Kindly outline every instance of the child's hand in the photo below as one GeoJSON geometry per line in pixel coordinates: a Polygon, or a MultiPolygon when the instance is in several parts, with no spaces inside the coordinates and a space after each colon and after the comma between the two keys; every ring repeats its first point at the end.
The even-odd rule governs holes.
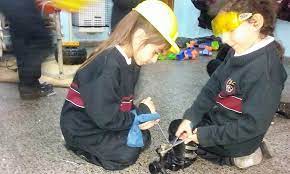
{"type": "Polygon", "coordinates": [[[186,144],[187,144],[190,138],[194,136],[193,135],[191,124],[191,121],[187,120],[183,120],[179,126],[175,135],[177,135],[175,136],[180,138],[178,139],[184,140],[186,144]]]}
{"type": "Polygon", "coordinates": [[[160,120],[161,119],[157,119],[157,120],[150,121],[140,124],[139,127],[141,130],[145,130],[149,129],[157,124],[160,120]]]}
{"type": "Polygon", "coordinates": [[[145,105],[150,109],[151,113],[156,113],[156,109],[152,100],[151,97],[147,97],[147,98],[141,101],[141,103],[145,104],[145,105]]]}
{"type": "Polygon", "coordinates": [[[193,141],[194,143],[199,144],[199,142],[197,136],[197,128],[194,130],[193,130],[192,134],[193,132],[192,136],[188,136],[184,141],[185,144],[189,144],[188,143],[193,141]]]}

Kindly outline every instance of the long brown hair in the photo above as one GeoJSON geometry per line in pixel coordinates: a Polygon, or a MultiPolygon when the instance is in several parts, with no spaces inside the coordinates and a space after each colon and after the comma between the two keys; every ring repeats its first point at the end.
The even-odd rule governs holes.
{"type": "Polygon", "coordinates": [[[160,33],[142,16],[137,12],[133,10],[128,14],[119,22],[114,30],[111,34],[109,38],[101,43],[91,54],[88,58],[82,65],[80,68],[82,68],[89,64],[89,63],[97,57],[97,55],[104,51],[105,49],[113,47],[116,45],[120,45],[131,44],[132,38],[132,36],[136,30],[140,28],[144,29],[145,32],[147,37],[146,39],[142,41],[142,43],[140,47],[144,46],[149,43],[154,44],[166,44],[165,49],[169,49],[170,45],[160,33]]]}
{"type": "MultiPolygon", "coordinates": [[[[269,36],[273,36],[274,34],[273,33],[275,29],[276,19],[277,19],[278,5],[275,0],[229,0],[226,4],[221,10],[226,11],[234,11],[240,13],[254,13],[252,14],[258,13],[262,15],[264,19],[264,23],[262,28],[261,29],[260,34],[261,32],[262,37],[269,36]]],[[[282,59],[284,54],[284,49],[281,44],[280,44],[276,41],[275,41],[277,48],[279,57],[282,59]]]]}

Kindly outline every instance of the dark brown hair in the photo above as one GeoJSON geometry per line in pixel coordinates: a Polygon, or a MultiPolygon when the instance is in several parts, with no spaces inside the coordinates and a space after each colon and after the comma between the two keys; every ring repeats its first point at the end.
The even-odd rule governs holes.
{"type": "MultiPolygon", "coordinates": [[[[227,11],[234,11],[240,13],[254,13],[252,14],[258,13],[262,15],[264,19],[264,23],[262,28],[261,29],[260,34],[261,32],[262,37],[269,36],[267,35],[273,36],[274,34],[273,33],[275,29],[276,19],[277,19],[278,5],[275,0],[229,0],[227,4],[220,10],[227,11]]],[[[279,44],[276,40],[275,42],[277,46],[279,56],[282,60],[284,52],[284,49],[281,44],[279,44]]]]}
{"type": "Polygon", "coordinates": [[[165,49],[169,49],[170,45],[160,33],[142,16],[137,12],[133,10],[128,14],[120,21],[111,34],[109,38],[101,43],[91,54],[81,67],[82,68],[84,67],[97,57],[97,55],[103,51],[108,48],[114,47],[116,45],[120,45],[131,44],[132,38],[132,36],[136,30],[140,28],[144,29],[145,32],[148,37],[144,40],[143,40],[141,45],[140,47],[144,46],[147,44],[166,44],[165,49]]]}

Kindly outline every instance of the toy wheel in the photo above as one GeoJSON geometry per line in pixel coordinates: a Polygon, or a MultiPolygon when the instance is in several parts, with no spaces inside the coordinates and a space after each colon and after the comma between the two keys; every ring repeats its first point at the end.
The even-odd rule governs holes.
{"type": "MultiPolygon", "coordinates": [[[[63,53],[63,63],[66,65],[76,65],[81,64],[86,60],[87,56],[87,52],[85,48],[71,47],[65,47],[62,49],[63,53]]],[[[57,62],[58,60],[58,52],[56,49],[55,54],[55,58],[57,62]]]]}

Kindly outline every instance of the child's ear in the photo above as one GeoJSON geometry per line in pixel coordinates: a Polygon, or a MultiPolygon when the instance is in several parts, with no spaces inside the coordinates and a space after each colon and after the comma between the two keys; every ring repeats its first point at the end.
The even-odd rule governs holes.
{"type": "Polygon", "coordinates": [[[258,14],[254,14],[249,21],[253,26],[256,30],[259,30],[263,27],[264,23],[264,18],[261,14],[257,13],[258,14]]]}
{"type": "Polygon", "coordinates": [[[144,39],[146,36],[146,32],[143,30],[145,29],[139,28],[135,31],[134,36],[139,38],[140,39],[144,39]]]}

